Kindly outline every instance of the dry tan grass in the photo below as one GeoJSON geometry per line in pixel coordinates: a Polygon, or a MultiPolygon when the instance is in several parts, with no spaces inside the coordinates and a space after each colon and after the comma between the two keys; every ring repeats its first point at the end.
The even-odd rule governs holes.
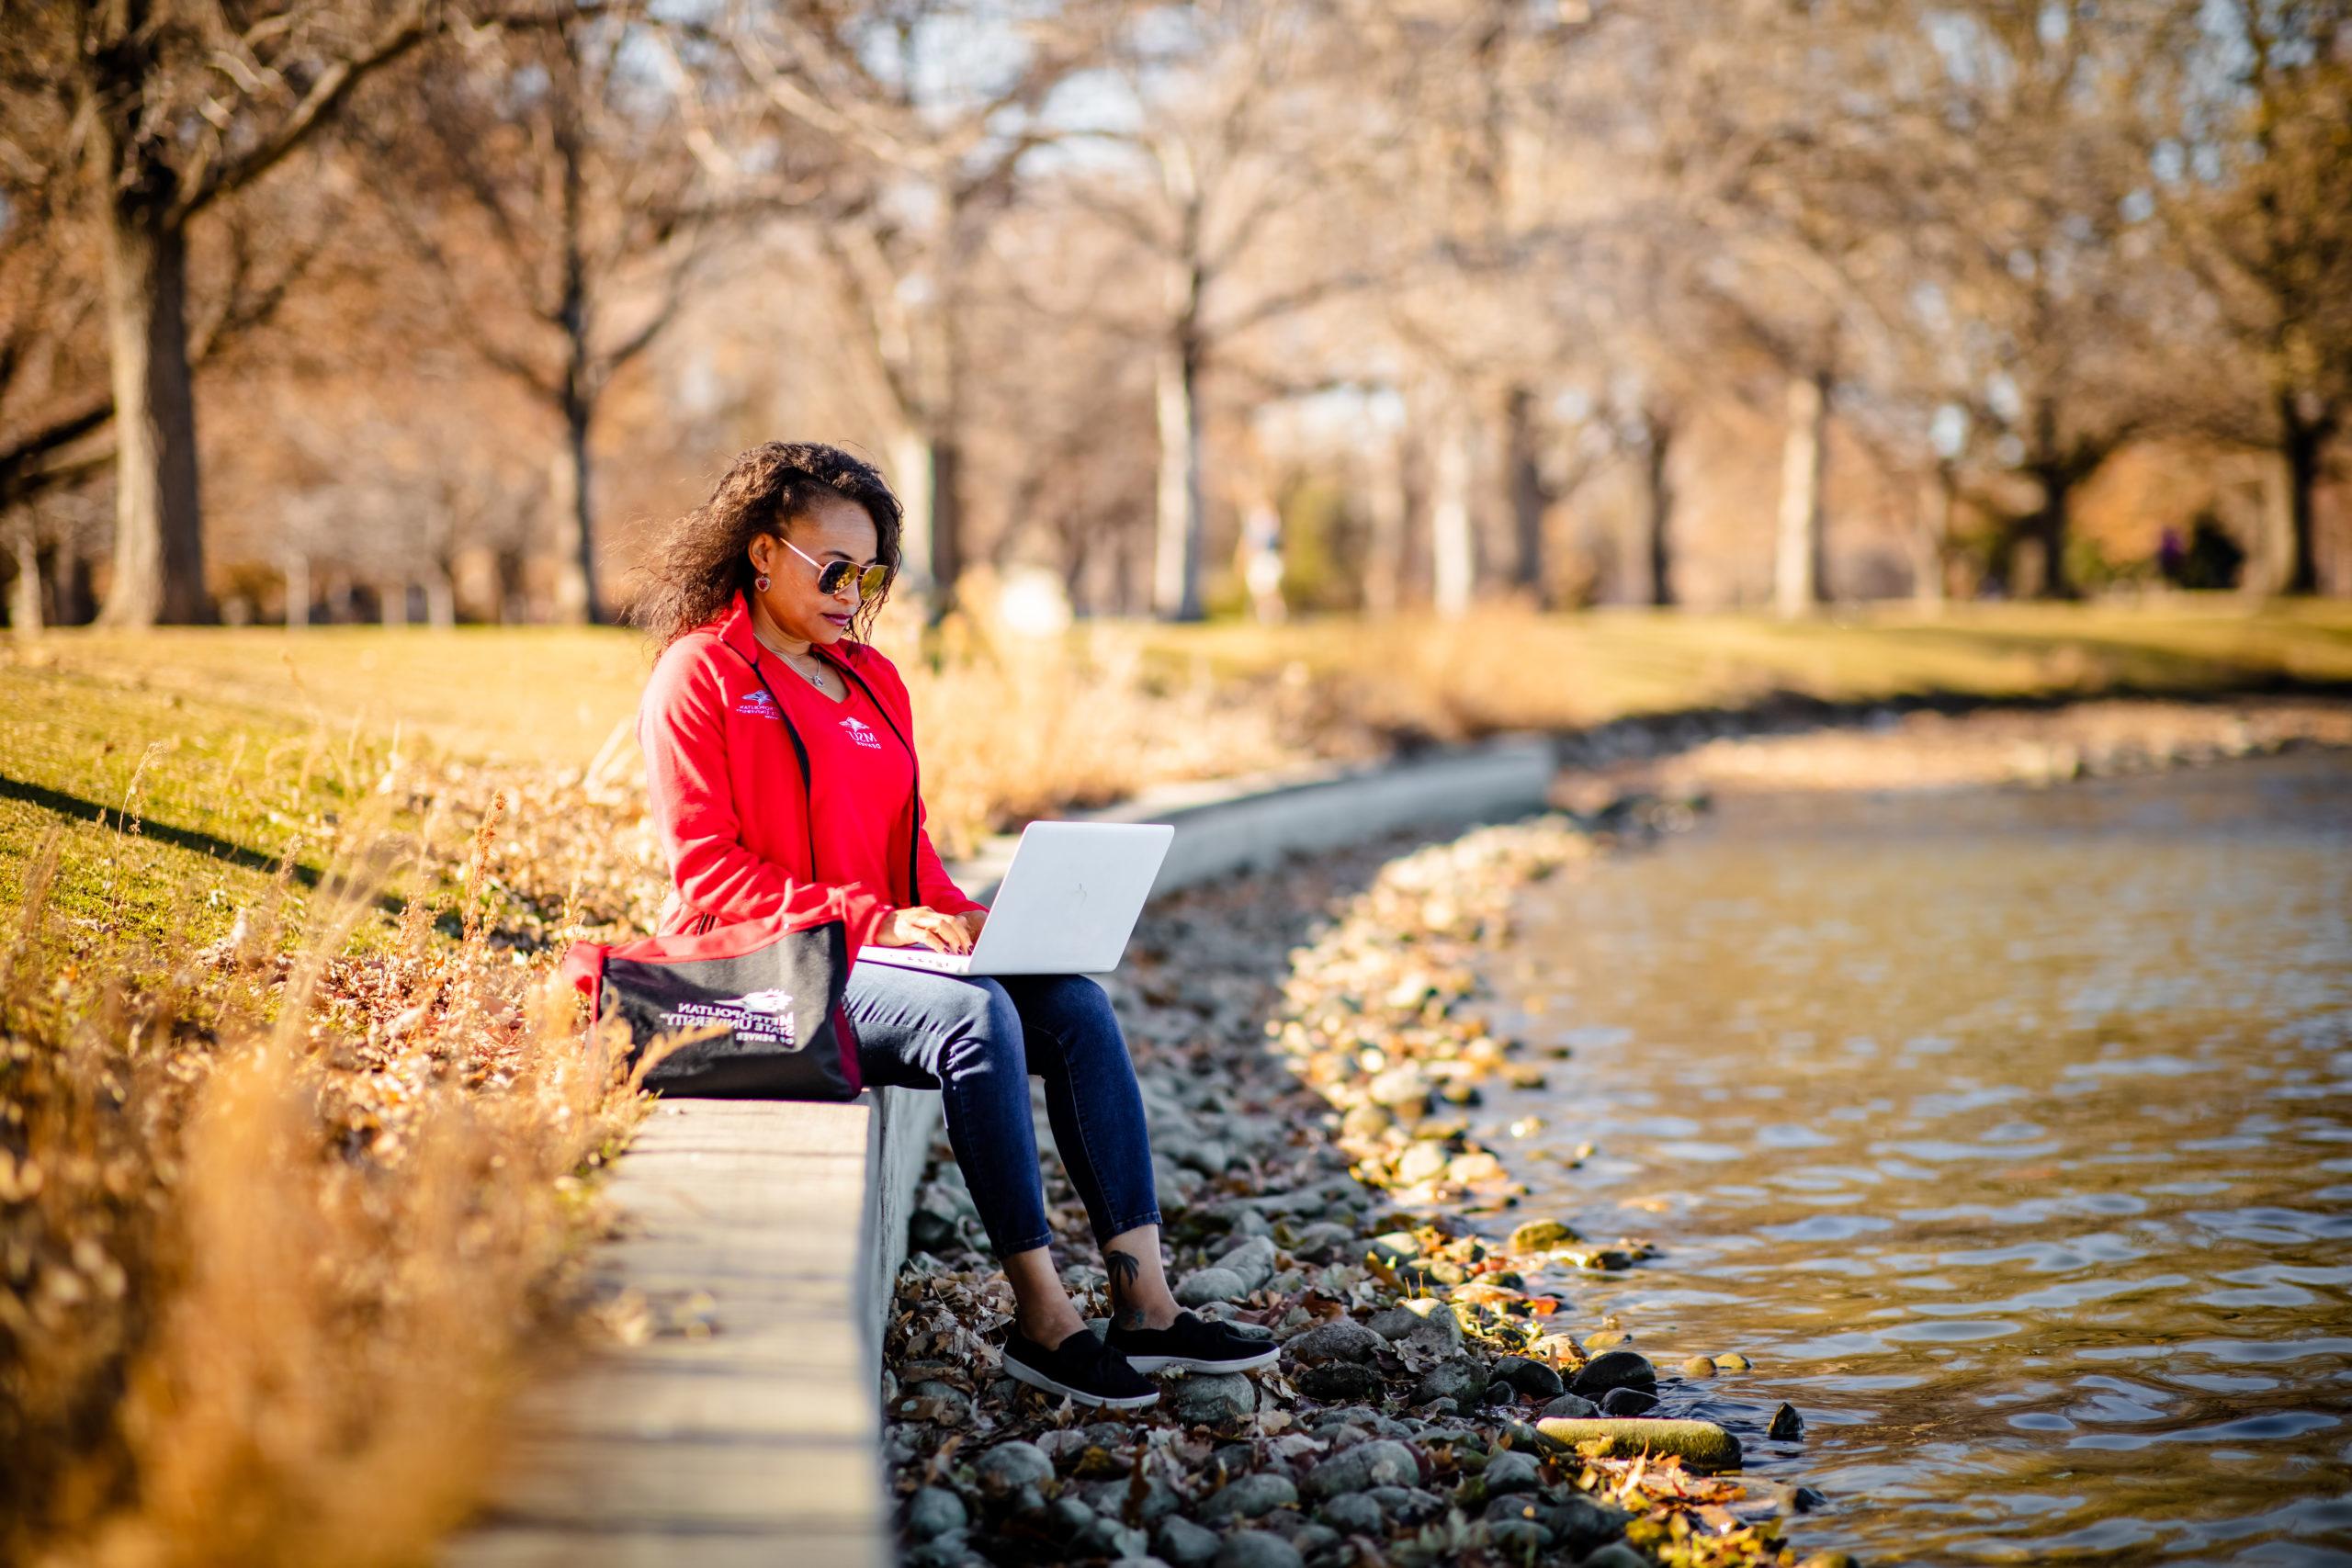
{"type": "MultiPolygon", "coordinates": [[[[502,1414],[547,1334],[571,1312],[567,1266],[595,1223],[591,1177],[623,1143],[643,1103],[601,1045],[581,1040],[572,996],[495,911],[503,798],[453,803],[478,822],[447,908],[461,934],[436,938],[430,901],[413,899],[379,951],[352,951],[394,864],[433,854],[429,834],[393,832],[390,807],[355,818],[290,951],[273,926],[291,900],[252,910],[229,937],[148,951],[129,929],[109,946],[60,949],[41,940],[61,836],[40,852],[0,975],[0,1551],[8,1562],[65,1565],[397,1563],[418,1562],[469,1510],[499,1445],[502,1414]]],[[[583,827],[607,807],[575,798],[569,807],[583,827]]]]}

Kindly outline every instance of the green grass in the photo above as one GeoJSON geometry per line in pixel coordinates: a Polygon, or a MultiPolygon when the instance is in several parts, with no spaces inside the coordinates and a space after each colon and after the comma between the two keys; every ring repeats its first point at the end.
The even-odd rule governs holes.
{"type": "Polygon", "coordinates": [[[391,753],[386,737],[356,724],[335,730],[306,716],[112,680],[75,668],[43,669],[0,663],[0,912],[22,908],[28,875],[51,831],[62,833],[60,860],[44,919],[45,944],[85,953],[174,944],[197,947],[228,931],[239,908],[262,905],[288,853],[289,942],[311,889],[330,874],[339,828],[363,815],[390,826],[401,818],[396,801],[371,799],[391,753]]]}

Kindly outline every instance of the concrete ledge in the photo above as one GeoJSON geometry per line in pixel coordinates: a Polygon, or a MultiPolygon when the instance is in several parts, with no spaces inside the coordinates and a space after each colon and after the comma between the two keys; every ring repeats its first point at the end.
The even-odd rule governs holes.
{"type": "MultiPolygon", "coordinates": [[[[645,1293],[660,1313],[698,1291],[710,1299],[692,1316],[709,1330],[599,1355],[571,1381],[528,1396],[520,1414],[525,1440],[487,1517],[447,1549],[443,1561],[466,1567],[767,1563],[876,1568],[892,1561],[890,1504],[879,1458],[880,1341],[915,1190],[940,1114],[936,1093],[883,1088],[844,1105],[678,1100],[660,1106],[611,1178],[623,1235],[598,1256],[600,1276],[645,1293]]],[[[1177,830],[1154,894],[1409,829],[1441,829],[1539,809],[1555,769],[1550,740],[1514,737],[1388,766],[1329,766],[1153,790],[1094,818],[1172,823],[1177,830]]],[[[958,883],[983,903],[991,898],[1015,841],[1010,836],[953,869],[958,883]]]]}

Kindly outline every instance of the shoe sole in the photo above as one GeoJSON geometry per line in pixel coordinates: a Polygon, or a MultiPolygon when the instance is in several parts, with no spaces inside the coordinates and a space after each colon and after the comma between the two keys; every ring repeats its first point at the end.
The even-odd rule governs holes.
{"type": "Polygon", "coordinates": [[[1018,1381],[1050,1393],[1068,1398],[1080,1404],[1117,1409],[1131,1409],[1148,1406],[1158,1402],[1161,1396],[1157,1389],[1147,1394],[1131,1396],[1112,1396],[1094,1393],[1062,1383],[1007,1356],[1002,1361],[1007,1373],[1018,1381]]]}
{"type": "Polygon", "coordinates": [[[1271,1346],[1263,1351],[1232,1360],[1216,1361],[1177,1355],[1127,1355],[1128,1361],[1138,1372],[1147,1374],[1173,1370],[1218,1373],[1253,1370],[1273,1364],[1279,1358],[1279,1348],[1271,1346]]]}

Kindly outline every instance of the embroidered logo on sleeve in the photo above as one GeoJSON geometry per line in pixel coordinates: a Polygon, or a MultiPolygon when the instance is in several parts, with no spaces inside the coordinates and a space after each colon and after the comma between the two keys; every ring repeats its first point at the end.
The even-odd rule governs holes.
{"type": "Polygon", "coordinates": [[[853,716],[845,716],[842,720],[842,725],[859,746],[869,749],[879,749],[878,739],[874,729],[853,716]]]}
{"type": "Polygon", "coordinates": [[[769,693],[763,689],[747,693],[741,697],[733,709],[740,715],[780,720],[781,715],[769,693]]]}

